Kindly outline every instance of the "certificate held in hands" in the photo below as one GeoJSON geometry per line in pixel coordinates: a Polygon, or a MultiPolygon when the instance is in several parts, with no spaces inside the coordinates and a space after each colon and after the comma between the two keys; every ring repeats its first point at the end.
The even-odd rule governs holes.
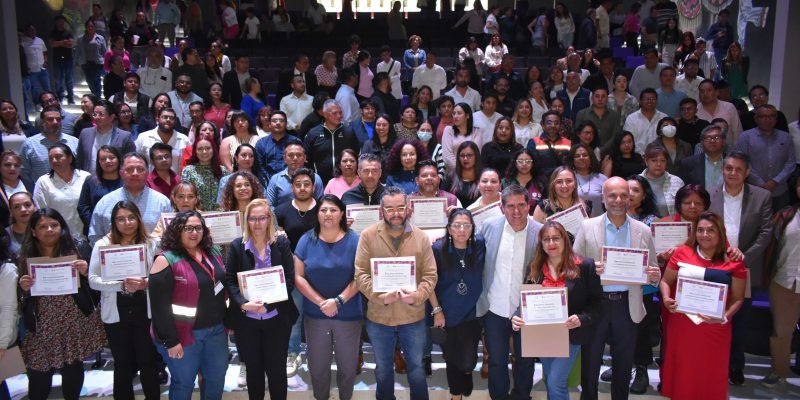
{"type": "Polygon", "coordinates": [[[402,257],[372,258],[370,261],[372,275],[373,293],[381,293],[395,291],[405,288],[416,291],[416,259],[413,257],[402,257]]]}
{"type": "Polygon", "coordinates": [[[140,244],[139,245],[123,246],[104,246],[99,248],[100,264],[101,277],[103,281],[119,281],[131,277],[146,277],[145,245],[140,244]]]}
{"type": "Polygon", "coordinates": [[[692,222],[653,222],[650,226],[656,252],[661,253],[684,244],[691,234],[692,226],[692,222]]]}
{"type": "Polygon", "coordinates": [[[444,228],[447,224],[447,199],[443,198],[417,198],[410,199],[413,210],[412,219],[412,224],[422,229],[429,228],[444,228]]]}
{"type": "Polygon", "coordinates": [[[494,217],[498,216],[503,215],[501,208],[501,202],[499,201],[473,211],[472,212],[473,219],[477,229],[479,227],[483,224],[483,222],[494,217]]]}
{"type": "Polygon", "coordinates": [[[73,261],[77,260],[73,255],[68,257],[52,258],[41,257],[28,259],[29,273],[34,282],[30,290],[31,296],[50,296],[74,294],[78,292],[79,282],[78,272],[73,266],[73,261]]]}
{"type": "Polygon", "coordinates": [[[565,210],[552,215],[546,219],[549,221],[551,220],[559,223],[565,228],[565,230],[574,236],[576,236],[581,223],[584,219],[588,218],[588,214],[582,202],[581,202],[565,210]]]}
{"type": "Polygon", "coordinates": [[[678,312],[689,314],[698,314],[722,320],[726,309],[728,285],[720,283],[706,281],[678,276],[675,297],[678,312]]]}
{"type": "Polygon", "coordinates": [[[522,317],[526,325],[561,324],[566,322],[568,317],[567,294],[566,287],[560,288],[547,288],[532,290],[521,291],[521,303],[522,317]]]}
{"type": "Polygon", "coordinates": [[[567,288],[544,288],[540,285],[522,285],[520,302],[521,316],[525,323],[521,328],[521,351],[523,357],[569,357],[569,331],[566,325],[568,317],[568,303],[567,288]]]}
{"type": "Polygon", "coordinates": [[[270,268],[264,268],[240,272],[237,273],[240,288],[244,297],[249,301],[259,301],[269,304],[288,300],[288,294],[283,266],[275,266],[270,268]]]}
{"type": "Polygon", "coordinates": [[[353,221],[350,228],[359,234],[368,227],[380,221],[381,217],[381,206],[346,205],[346,218],[353,221]]]}
{"type": "Polygon", "coordinates": [[[645,249],[627,248],[604,246],[602,250],[602,260],[604,263],[604,271],[601,277],[601,284],[606,285],[618,284],[627,285],[642,285],[647,284],[647,275],[646,271],[649,261],[649,251],[645,249]]]}
{"type": "Polygon", "coordinates": [[[229,212],[210,212],[202,213],[205,223],[209,230],[214,244],[226,244],[231,242],[235,239],[242,236],[242,228],[241,215],[239,211],[231,211],[229,212]]]}

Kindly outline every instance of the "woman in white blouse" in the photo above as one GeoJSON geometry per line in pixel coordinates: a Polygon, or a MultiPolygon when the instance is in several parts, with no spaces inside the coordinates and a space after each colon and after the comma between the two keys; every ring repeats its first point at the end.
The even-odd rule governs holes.
{"type": "Polygon", "coordinates": [[[516,141],[524,147],[528,144],[529,140],[540,135],[543,130],[539,122],[541,117],[537,120],[533,118],[533,107],[531,101],[527,99],[522,99],[518,101],[512,118],[515,129],[516,141]]]}
{"type": "Polygon", "coordinates": [[[470,36],[467,41],[466,45],[460,49],[458,54],[459,62],[463,64],[467,59],[474,59],[476,69],[479,75],[483,76],[484,62],[484,54],[483,50],[478,47],[478,41],[474,36],[470,36]]]}
{"type": "Polygon", "coordinates": [[[555,24],[557,32],[557,37],[559,45],[562,49],[566,49],[573,44],[575,29],[574,21],[567,7],[562,3],[557,3],[555,10],[555,24]]]}
{"type": "Polygon", "coordinates": [[[63,217],[70,228],[73,236],[77,239],[82,239],[84,225],[77,210],[81,191],[85,180],[90,174],[75,167],[76,162],[73,153],[69,147],[62,143],[58,143],[49,149],[48,153],[51,171],[38,179],[35,185],[33,195],[34,201],[39,209],[48,207],[57,210],[63,217]]]}
{"type": "Polygon", "coordinates": [[[492,35],[491,41],[484,52],[484,63],[491,73],[496,72],[500,69],[501,62],[504,55],[508,53],[508,48],[502,41],[500,35],[496,33],[497,34],[492,35]]]}
{"type": "Polygon", "coordinates": [[[12,151],[5,151],[0,156],[0,176],[2,179],[4,193],[6,198],[10,198],[14,194],[18,192],[28,192],[20,177],[21,160],[20,156],[12,151]]]}

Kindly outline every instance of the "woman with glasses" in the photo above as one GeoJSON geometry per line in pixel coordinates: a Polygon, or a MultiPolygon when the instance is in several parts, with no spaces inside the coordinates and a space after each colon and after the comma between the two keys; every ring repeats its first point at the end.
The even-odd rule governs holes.
{"type": "Polygon", "coordinates": [[[202,216],[196,211],[179,212],[166,228],[161,242],[162,254],[156,257],[150,272],[149,280],[152,320],[152,334],[158,351],[167,364],[171,375],[169,392],[172,399],[190,400],[197,375],[202,370],[201,390],[204,398],[217,399],[222,397],[226,370],[228,365],[228,348],[223,321],[226,315],[225,266],[218,247],[213,245],[212,238],[202,216]]]}
{"type": "Polygon", "coordinates": [[[327,184],[323,194],[331,194],[341,198],[345,192],[358,186],[362,182],[357,174],[356,167],[358,156],[354,150],[350,149],[345,149],[340,152],[338,167],[335,170],[335,175],[327,184]]]}
{"type": "Polygon", "coordinates": [[[315,399],[329,399],[331,374],[330,369],[334,353],[337,368],[336,379],[340,399],[351,400],[357,369],[363,313],[361,297],[353,279],[355,273],[354,262],[359,238],[357,233],[347,228],[344,203],[334,195],[327,194],[322,197],[314,228],[303,235],[298,242],[294,263],[296,287],[303,296],[304,325],[306,334],[308,364],[315,399]]]}
{"type": "Polygon", "coordinates": [[[121,187],[122,183],[119,173],[120,160],[121,156],[119,150],[115,147],[104,145],[98,149],[97,153],[95,170],[96,174],[85,179],[81,190],[77,208],[81,219],[84,225],[83,235],[88,235],[88,229],[95,206],[103,196],[121,187]]]}
{"type": "Polygon", "coordinates": [[[139,126],[134,119],[133,113],[131,107],[125,103],[119,103],[114,106],[117,117],[117,127],[121,130],[129,132],[131,141],[135,142],[138,137],[139,132],[139,126]]]}
{"type": "Polygon", "coordinates": [[[219,164],[216,148],[212,136],[201,134],[197,139],[193,145],[192,157],[188,164],[181,173],[181,180],[192,182],[197,186],[199,193],[200,207],[204,210],[213,210],[217,208],[216,203],[219,185],[219,180],[222,176],[224,169],[219,164]]]}
{"type": "Polygon", "coordinates": [[[467,207],[473,203],[480,195],[478,185],[479,173],[482,169],[479,156],[480,156],[477,143],[466,141],[460,144],[455,152],[457,159],[455,170],[449,173],[443,181],[441,187],[445,190],[455,195],[463,206],[467,207]]]}
{"type": "Polygon", "coordinates": [[[50,207],[59,212],[73,229],[72,234],[76,239],[85,238],[84,224],[78,211],[78,207],[81,191],[85,180],[90,177],[90,173],[76,168],[76,160],[70,147],[62,143],[57,143],[48,149],[48,155],[51,168],[49,173],[40,177],[37,181],[33,193],[34,201],[40,209],[50,207]]]}
{"type": "Polygon", "coordinates": [[[600,165],[591,147],[583,143],[579,143],[572,146],[568,159],[575,174],[579,197],[587,206],[587,212],[591,218],[597,216],[603,213],[602,200],[602,187],[604,182],[608,179],[604,174],[600,173],[600,165]]]}
{"type": "Polygon", "coordinates": [[[225,286],[230,296],[229,312],[231,317],[230,324],[234,331],[238,347],[246,356],[247,367],[246,372],[248,395],[251,400],[264,398],[265,389],[264,378],[266,373],[271,399],[287,399],[287,380],[286,361],[288,354],[288,345],[291,328],[298,317],[298,312],[292,300],[295,279],[294,260],[289,241],[284,235],[277,236],[273,214],[269,203],[264,199],[256,199],[249,203],[245,211],[245,224],[242,237],[234,240],[229,247],[226,265],[227,271],[225,281],[225,286]],[[265,303],[259,299],[246,297],[239,285],[238,273],[258,269],[278,267],[283,268],[288,299],[275,303],[265,303]]]}
{"type": "Polygon", "coordinates": [[[534,155],[532,150],[528,149],[522,149],[513,155],[501,183],[503,189],[513,184],[516,184],[528,190],[529,214],[533,215],[537,205],[542,197],[543,191],[541,184],[535,177],[536,175],[534,167],[534,155]]]}
{"type": "Polygon", "coordinates": [[[128,277],[123,280],[106,280],[102,278],[100,249],[106,246],[121,246],[144,245],[144,261],[148,272],[156,251],[153,241],[149,240],[139,209],[134,203],[127,201],[120,201],[113,208],[111,214],[111,232],[96,242],[92,254],[89,266],[89,284],[91,288],[101,292],[101,316],[106,332],[114,361],[114,395],[118,398],[134,399],[134,393],[132,380],[138,369],[143,392],[146,399],[156,399],[160,398],[159,369],[156,350],[150,335],[150,312],[147,293],[148,283],[147,277],[137,276],[128,277]]]}
{"type": "MultiPolygon", "coordinates": [[[[237,148],[234,157],[232,173],[224,176],[220,180],[218,187],[217,204],[222,205],[224,189],[229,181],[233,178],[234,173],[239,172],[245,172],[253,176],[258,180],[258,170],[254,168],[256,160],[256,152],[254,147],[248,143],[244,143],[237,148]]],[[[262,189],[261,193],[265,195],[265,189],[262,184],[262,189]]]]}
{"type": "Polygon", "coordinates": [[[443,349],[446,365],[446,374],[451,398],[456,399],[471,395],[473,389],[472,372],[477,362],[477,347],[481,336],[482,326],[476,316],[476,304],[483,290],[483,275],[485,252],[485,244],[482,236],[475,232],[475,225],[471,213],[464,209],[457,209],[450,213],[445,236],[437,240],[433,245],[433,252],[437,267],[438,280],[435,291],[431,293],[429,300],[432,310],[434,327],[445,329],[446,337],[443,349]]]}

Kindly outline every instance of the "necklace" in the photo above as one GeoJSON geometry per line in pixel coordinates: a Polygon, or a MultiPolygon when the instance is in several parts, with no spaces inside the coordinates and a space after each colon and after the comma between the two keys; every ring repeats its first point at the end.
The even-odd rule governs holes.
{"type": "MultiPolygon", "coordinates": [[[[584,197],[586,196],[591,188],[590,183],[590,181],[586,181],[587,188],[588,189],[584,190],[583,185],[583,183],[581,183],[582,179],[583,176],[579,174],[576,172],[577,179],[579,189],[583,196],[584,197]]],[[[591,174],[589,178],[590,179],[591,179],[591,174]]]]}
{"type": "Polygon", "coordinates": [[[461,269],[461,274],[460,281],[456,287],[456,292],[460,295],[464,296],[468,294],[468,288],[464,280],[464,275],[466,268],[465,260],[466,254],[466,249],[460,252],[458,248],[454,250],[459,258],[461,269]]]}

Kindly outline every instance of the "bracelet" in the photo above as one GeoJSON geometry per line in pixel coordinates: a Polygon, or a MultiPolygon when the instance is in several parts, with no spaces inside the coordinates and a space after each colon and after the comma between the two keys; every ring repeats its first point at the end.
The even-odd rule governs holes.
{"type": "Polygon", "coordinates": [[[435,306],[430,314],[432,316],[434,316],[439,313],[443,311],[443,310],[441,306],[437,306],[436,308],[435,306]]]}
{"type": "Polygon", "coordinates": [[[337,295],[335,299],[335,300],[339,306],[343,306],[345,302],[345,301],[344,297],[341,295],[337,295]]]}

